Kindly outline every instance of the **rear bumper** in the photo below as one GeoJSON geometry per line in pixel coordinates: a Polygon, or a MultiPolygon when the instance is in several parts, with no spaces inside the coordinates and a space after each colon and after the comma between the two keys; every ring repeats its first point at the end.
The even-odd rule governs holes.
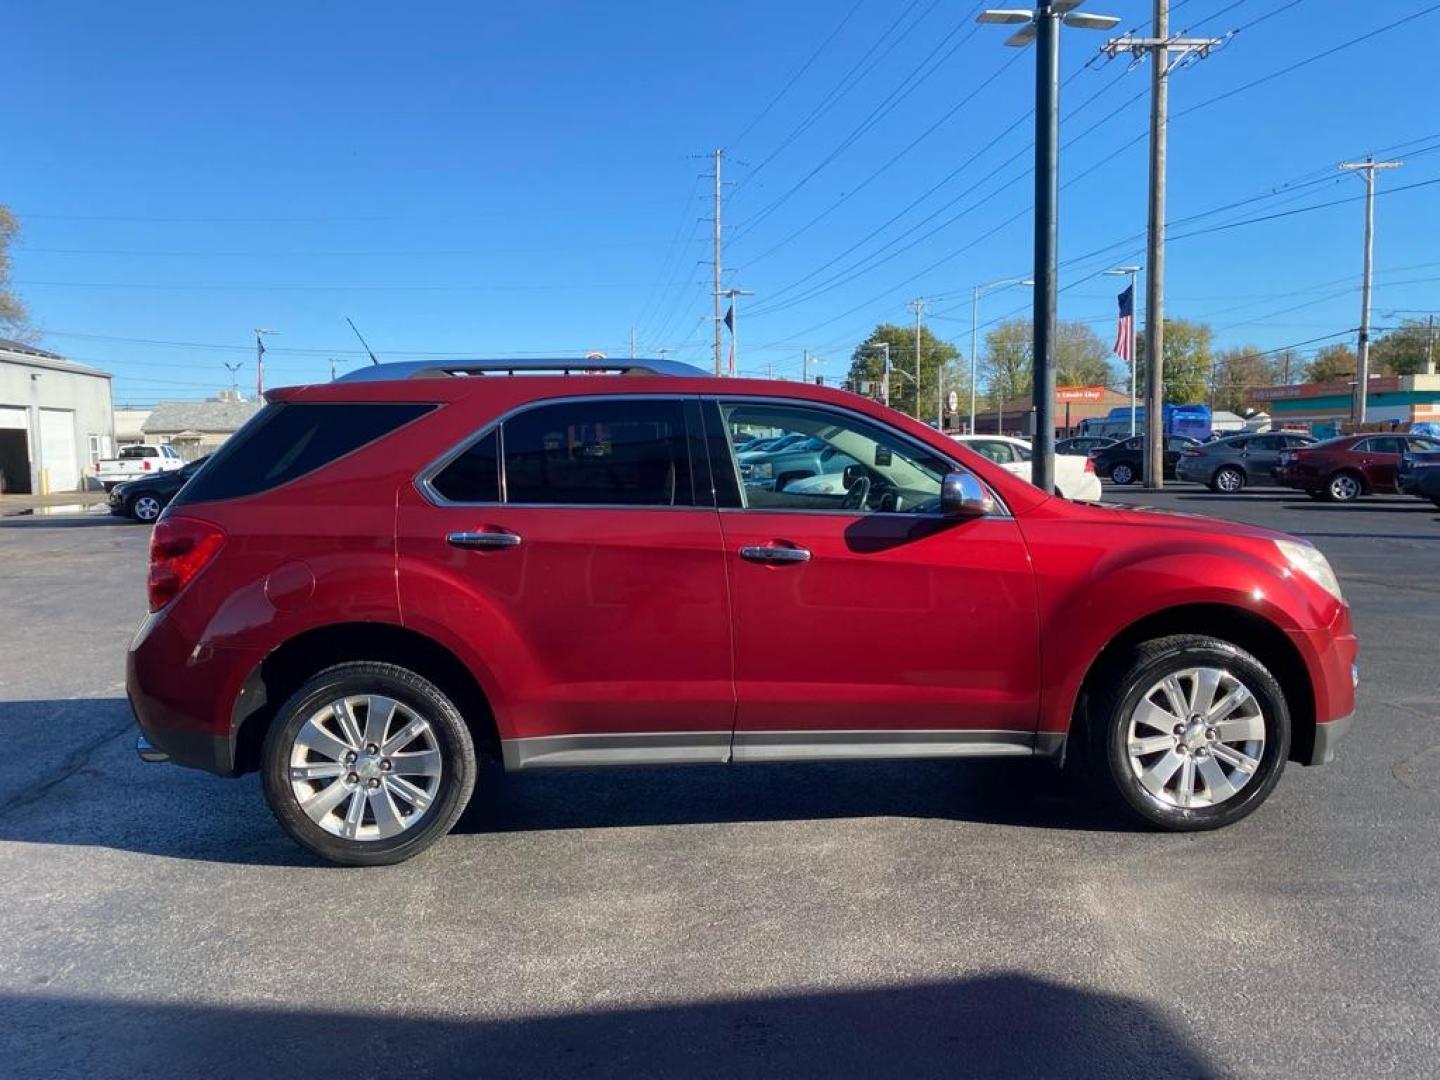
{"type": "Polygon", "coordinates": [[[142,759],[152,761],[163,754],[167,761],[225,776],[237,775],[232,708],[245,676],[260,661],[247,651],[186,644],[188,640],[161,614],[149,616],[138,631],[127,654],[126,693],[132,712],[151,757],[137,744],[142,759]]]}

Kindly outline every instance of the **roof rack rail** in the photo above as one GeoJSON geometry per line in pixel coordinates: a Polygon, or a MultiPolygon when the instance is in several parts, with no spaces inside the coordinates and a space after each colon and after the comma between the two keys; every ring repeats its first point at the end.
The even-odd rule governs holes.
{"type": "Polygon", "coordinates": [[[386,381],[425,378],[468,377],[492,375],[571,374],[655,375],[677,377],[704,377],[708,372],[688,364],[662,359],[560,359],[485,359],[442,361],[401,361],[354,369],[338,379],[345,382],[386,381]]]}

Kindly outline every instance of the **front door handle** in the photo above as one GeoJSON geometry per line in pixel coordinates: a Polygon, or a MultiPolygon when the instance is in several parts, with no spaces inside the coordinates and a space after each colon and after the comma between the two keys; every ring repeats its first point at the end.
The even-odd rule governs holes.
{"type": "Polygon", "coordinates": [[[522,538],[517,534],[506,531],[458,531],[447,533],[446,542],[452,546],[476,549],[495,549],[516,547],[521,544],[522,538]]]}
{"type": "Polygon", "coordinates": [[[742,546],[739,550],[740,557],[748,561],[770,564],[779,564],[802,563],[810,560],[812,552],[803,548],[787,546],[756,545],[752,546],[742,546]]]}

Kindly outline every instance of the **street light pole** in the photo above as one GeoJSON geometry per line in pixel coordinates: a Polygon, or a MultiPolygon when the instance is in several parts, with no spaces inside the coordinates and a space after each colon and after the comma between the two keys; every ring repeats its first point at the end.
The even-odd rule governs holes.
{"type": "Polygon", "coordinates": [[[981,298],[993,291],[1016,286],[1029,287],[1035,285],[1031,278],[1008,278],[977,285],[972,288],[972,326],[970,364],[970,379],[971,383],[970,398],[969,433],[976,434],[977,384],[978,330],[978,305],[981,298]]]}
{"type": "Polygon", "coordinates": [[[1068,26],[1086,29],[1108,29],[1118,24],[1120,18],[1074,12],[1082,0],[1040,0],[1034,10],[986,10],[976,20],[983,23],[1025,23],[1005,44],[1020,47],[1037,42],[1035,85],[1035,189],[1034,274],[1035,287],[1033,343],[1033,403],[1036,429],[1032,455],[1032,482],[1045,493],[1054,490],[1054,410],[1055,380],[1053,351],[1056,322],[1058,215],[1059,26],[1062,21],[1068,26]]]}
{"type": "Polygon", "coordinates": [[[890,346],[888,342],[881,341],[873,343],[868,347],[884,349],[884,373],[882,383],[882,390],[883,404],[889,407],[890,401],[890,346]]]}
{"type": "Polygon", "coordinates": [[[738,331],[739,319],[737,298],[741,296],[751,296],[754,292],[732,288],[722,294],[730,300],[729,320],[729,327],[732,339],[731,352],[730,374],[734,375],[739,363],[738,344],[738,331]]]}
{"type": "Polygon", "coordinates": [[[263,357],[266,350],[263,344],[263,336],[277,335],[278,331],[262,328],[254,328],[257,353],[257,401],[263,402],[264,397],[263,384],[263,357]]]}

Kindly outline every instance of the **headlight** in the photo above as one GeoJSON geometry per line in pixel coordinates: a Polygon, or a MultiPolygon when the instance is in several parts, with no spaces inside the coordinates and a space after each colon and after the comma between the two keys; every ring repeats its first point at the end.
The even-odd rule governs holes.
{"type": "Polygon", "coordinates": [[[755,466],[753,474],[756,478],[765,479],[771,479],[774,475],[774,463],[767,462],[755,466]]]}
{"type": "Polygon", "coordinates": [[[1333,569],[1324,555],[1312,545],[1298,541],[1276,540],[1275,544],[1292,568],[1304,574],[1340,602],[1344,602],[1341,588],[1333,569]]]}

